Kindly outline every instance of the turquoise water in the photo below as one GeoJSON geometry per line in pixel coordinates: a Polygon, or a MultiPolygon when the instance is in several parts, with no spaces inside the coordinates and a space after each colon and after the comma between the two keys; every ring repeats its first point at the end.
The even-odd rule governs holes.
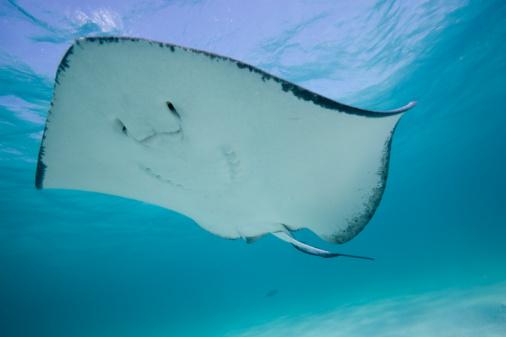
{"type": "Polygon", "coordinates": [[[506,3],[502,1],[360,1],[352,3],[328,1],[247,2],[233,1],[86,1],[2,1],[0,11],[0,336],[11,336],[359,336],[506,336],[506,112],[504,107],[506,68],[506,3]],[[400,106],[415,98],[419,104],[400,121],[393,144],[389,180],[381,205],[365,231],[342,247],[323,243],[310,233],[301,233],[301,238],[325,248],[376,257],[375,262],[339,259],[321,259],[303,254],[270,236],[251,244],[219,238],[198,227],[191,220],[167,210],[129,200],[75,191],[34,190],[36,158],[58,63],[73,39],[84,35],[129,35],[174,43],[234,57],[337,100],[365,108],[386,109],[400,106]]]}

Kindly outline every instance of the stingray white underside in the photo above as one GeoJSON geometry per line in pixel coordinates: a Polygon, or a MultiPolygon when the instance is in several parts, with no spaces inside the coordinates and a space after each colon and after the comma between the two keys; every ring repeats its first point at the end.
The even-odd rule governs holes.
{"type": "Polygon", "coordinates": [[[36,182],[39,188],[73,189],[105,193],[134,199],[174,210],[191,218],[208,231],[227,238],[252,238],[268,233],[308,228],[325,240],[342,243],[355,236],[369,221],[378,205],[385,187],[391,136],[404,108],[386,113],[372,112],[342,105],[235,60],[191,49],[144,40],[125,38],[89,38],[76,41],[62,61],[57,75],[53,99],[41,147],[36,182]]]}

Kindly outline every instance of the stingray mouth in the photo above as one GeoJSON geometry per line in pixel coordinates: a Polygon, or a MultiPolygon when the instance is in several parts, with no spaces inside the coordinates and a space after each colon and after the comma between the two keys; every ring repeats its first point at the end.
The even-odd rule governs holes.
{"type": "Polygon", "coordinates": [[[164,139],[168,137],[171,139],[175,137],[175,136],[179,136],[180,138],[178,139],[182,139],[183,135],[183,131],[181,127],[175,131],[169,132],[158,132],[154,130],[153,129],[153,133],[149,135],[144,138],[137,140],[141,143],[145,145],[149,145],[157,140],[164,139]]]}
{"type": "Polygon", "coordinates": [[[171,137],[179,135],[182,135],[182,130],[181,126],[175,131],[157,131],[153,129],[150,133],[146,134],[142,134],[140,135],[132,133],[126,125],[121,119],[117,118],[115,121],[117,126],[116,128],[120,130],[122,134],[132,139],[141,144],[147,145],[158,137],[170,136],[171,137]]]}
{"type": "MultiPolygon", "coordinates": [[[[156,120],[151,121],[139,117],[143,111],[137,111],[133,114],[123,116],[119,115],[115,116],[114,121],[114,129],[118,132],[144,145],[148,145],[151,143],[163,143],[165,138],[170,141],[176,136],[181,140],[183,137],[182,118],[172,101],[166,101],[162,104],[159,104],[157,108],[147,110],[157,115],[156,120]]],[[[127,102],[135,107],[140,104],[135,101],[127,102]]]]}
{"type": "Polygon", "coordinates": [[[178,127],[176,130],[166,131],[161,131],[151,128],[149,132],[132,132],[123,120],[116,118],[115,121],[115,129],[120,132],[124,135],[143,145],[148,145],[152,144],[156,142],[167,140],[171,141],[174,139],[178,139],[180,140],[184,138],[183,129],[181,123],[179,123],[180,119],[178,117],[178,127]]]}

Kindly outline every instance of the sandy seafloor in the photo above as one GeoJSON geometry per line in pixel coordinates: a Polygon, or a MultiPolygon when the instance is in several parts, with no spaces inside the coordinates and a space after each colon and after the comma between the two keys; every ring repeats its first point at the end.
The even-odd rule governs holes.
{"type": "Polygon", "coordinates": [[[506,336],[506,107],[506,3],[502,1],[132,1],[4,1],[0,2],[0,335],[6,337],[157,336],[316,336],[506,336]],[[321,259],[305,255],[268,236],[252,244],[221,239],[199,228],[192,220],[167,210],[126,199],[75,191],[34,190],[34,176],[37,153],[51,96],[55,72],[62,55],[75,38],[92,35],[116,35],[142,37],[206,50],[239,59],[336,100],[366,108],[389,109],[417,99],[419,105],[403,117],[393,141],[390,174],[384,197],[372,221],[357,238],[341,246],[323,243],[310,233],[300,233],[300,238],[323,247],[344,252],[374,256],[375,262],[340,259],[321,259]]]}

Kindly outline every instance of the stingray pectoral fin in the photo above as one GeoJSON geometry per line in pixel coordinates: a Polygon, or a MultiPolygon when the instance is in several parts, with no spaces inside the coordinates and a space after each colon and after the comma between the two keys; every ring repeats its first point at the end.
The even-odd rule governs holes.
{"type": "Polygon", "coordinates": [[[369,257],[352,255],[332,252],[325,250],[313,247],[309,245],[299,241],[294,238],[289,234],[285,232],[275,232],[271,234],[280,239],[293,245],[297,249],[307,254],[327,258],[343,256],[344,257],[356,258],[370,260],[374,260],[374,258],[369,257]]]}
{"type": "Polygon", "coordinates": [[[407,111],[412,108],[416,105],[416,101],[411,101],[405,105],[395,109],[389,110],[372,110],[364,109],[339,103],[335,103],[341,105],[340,109],[349,113],[373,117],[384,117],[392,115],[396,115],[407,111]]]}
{"type": "Polygon", "coordinates": [[[388,114],[392,114],[401,113],[406,111],[410,109],[416,105],[416,101],[411,101],[405,105],[396,109],[386,111],[382,111],[382,113],[388,114]]]}

